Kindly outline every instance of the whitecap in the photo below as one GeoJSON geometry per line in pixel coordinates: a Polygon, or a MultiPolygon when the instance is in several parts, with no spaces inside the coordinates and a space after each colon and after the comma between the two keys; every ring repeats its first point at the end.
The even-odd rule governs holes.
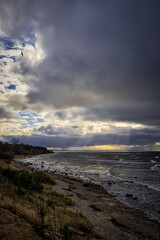
{"type": "Polygon", "coordinates": [[[156,171],[156,170],[160,170],[160,164],[156,164],[155,166],[151,167],[151,170],[156,171]]]}
{"type": "Polygon", "coordinates": [[[151,160],[152,163],[156,163],[156,161],[155,160],[151,160]]]}
{"type": "Polygon", "coordinates": [[[123,159],[121,159],[118,161],[123,163],[123,159]]]}

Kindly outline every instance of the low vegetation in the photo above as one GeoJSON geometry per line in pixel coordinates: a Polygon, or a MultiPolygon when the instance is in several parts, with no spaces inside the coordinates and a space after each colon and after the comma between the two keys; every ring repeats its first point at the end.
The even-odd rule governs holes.
{"type": "Polygon", "coordinates": [[[41,193],[43,189],[43,183],[48,183],[55,184],[54,180],[49,177],[49,176],[42,172],[35,172],[29,173],[28,171],[24,170],[20,171],[14,170],[8,167],[9,168],[4,168],[0,167],[0,171],[3,176],[4,176],[20,189],[21,188],[23,188],[27,190],[34,191],[41,193]]]}

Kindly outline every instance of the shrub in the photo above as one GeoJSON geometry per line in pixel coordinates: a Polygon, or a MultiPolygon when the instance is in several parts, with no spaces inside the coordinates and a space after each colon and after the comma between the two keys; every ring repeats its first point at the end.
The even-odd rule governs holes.
{"type": "Polygon", "coordinates": [[[0,151],[0,157],[1,159],[12,160],[14,157],[14,153],[11,151],[7,152],[3,151],[0,151]]]}
{"type": "Polygon", "coordinates": [[[55,209],[54,202],[52,200],[48,200],[47,203],[47,205],[53,209],[55,209]]]}
{"type": "Polygon", "coordinates": [[[66,224],[63,228],[62,227],[60,231],[62,235],[62,239],[65,240],[71,240],[73,235],[73,231],[69,229],[68,225],[66,224]]]}
{"type": "Polygon", "coordinates": [[[29,172],[24,170],[20,171],[9,169],[11,168],[3,169],[1,168],[2,175],[12,180],[15,185],[19,187],[22,187],[28,190],[34,190],[32,191],[42,192],[43,188],[43,187],[40,180],[39,182],[39,178],[33,177],[29,172]]]}
{"type": "Polygon", "coordinates": [[[92,233],[92,225],[90,224],[87,225],[83,223],[80,223],[78,226],[79,230],[88,234],[92,233]]]}
{"type": "Polygon", "coordinates": [[[17,195],[22,196],[24,196],[25,192],[22,188],[18,186],[16,191],[17,195]]]}
{"type": "Polygon", "coordinates": [[[52,196],[56,199],[54,200],[57,200],[59,204],[60,202],[68,206],[74,206],[75,204],[75,202],[69,197],[64,194],[60,193],[58,193],[56,191],[52,192],[52,196]]]}
{"type": "Polygon", "coordinates": [[[55,184],[56,184],[54,180],[49,176],[43,172],[39,171],[36,171],[32,173],[33,180],[34,178],[37,182],[38,181],[42,183],[55,184]]]}

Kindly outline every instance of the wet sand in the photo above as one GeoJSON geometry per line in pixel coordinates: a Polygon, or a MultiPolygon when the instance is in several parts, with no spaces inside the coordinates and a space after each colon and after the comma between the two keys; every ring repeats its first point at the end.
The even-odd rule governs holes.
{"type": "MultiPolygon", "coordinates": [[[[139,210],[137,210],[130,208],[123,204],[119,202],[112,196],[107,193],[101,186],[93,184],[88,183],[84,183],[83,181],[63,176],[47,173],[54,178],[57,184],[53,186],[53,190],[67,195],[76,201],[75,211],[84,213],[93,225],[96,231],[104,236],[104,239],[111,240],[134,240],[138,239],[139,240],[143,239],[150,240],[156,240],[160,239],[160,224],[156,221],[150,219],[143,213],[139,210]]],[[[29,167],[20,163],[14,160],[12,164],[15,168],[24,169],[29,169],[29,167]]]]}

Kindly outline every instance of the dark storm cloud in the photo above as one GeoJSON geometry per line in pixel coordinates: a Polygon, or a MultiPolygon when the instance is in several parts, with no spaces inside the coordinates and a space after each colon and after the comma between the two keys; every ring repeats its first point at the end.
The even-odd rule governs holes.
{"type": "Polygon", "coordinates": [[[159,89],[160,86],[159,81],[160,74],[159,61],[160,50],[159,41],[160,40],[159,27],[160,19],[158,9],[159,5],[158,1],[153,2],[149,1],[135,1],[131,3],[127,1],[101,1],[101,3],[94,1],[76,1],[70,5],[64,11],[63,19],[59,20],[54,17],[48,16],[46,21],[48,28],[40,25],[42,34],[45,34],[44,43],[48,56],[45,62],[35,70],[34,74],[42,77],[34,84],[37,90],[28,94],[29,103],[43,101],[45,104],[52,105],[57,108],[75,106],[85,106],[110,102],[117,106],[114,111],[114,118],[130,121],[142,122],[144,118],[147,120],[150,115],[149,123],[154,118],[155,112],[158,112],[158,105],[160,100],[159,89]],[[137,119],[135,116],[137,107],[141,109],[137,113],[143,112],[137,119]],[[121,116],[121,106],[127,103],[127,107],[123,108],[123,116],[121,116]],[[132,108],[133,112],[128,120],[128,114],[132,108]]]}
{"type": "Polygon", "coordinates": [[[117,102],[117,105],[96,108],[96,107],[89,108],[83,111],[82,112],[82,113],[85,117],[86,120],[97,121],[101,120],[104,121],[110,120],[114,121],[127,122],[139,123],[148,125],[159,126],[160,124],[160,111],[158,111],[159,106],[158,102],[152,105],[153,104],[147,101],[146,102],[137,104],[127,104],[119,105],[117,102]]]}
{"type": "MultiPolygon", "coordinates": [[[[60,0],[56,1],[46,0],[47,1],[37,0],[33,1],[29,0],[1,0],[0,17],[2,28],[9,36],[13,35],[18,36],[28,31],[29,26],[35,23],[35,28],[39,31],[42,36],[42,43],[46,56],[43,62],[33,68],[24,60],[21,64],[21,73],[26,77],[22,80],[31,85],[32,90],[28,93],[26,102],[30,105],[41,105],[53,108],[63,109],[74,106],[86,108],[81,113],[87,119],[95,121],[100,120],[109,120],[142,123],[154,126],[159,126],[160,113],[159,109],[160,97],[159,91],[160,87],[160,69],[159,65],[160,47],[160,32],[159,28],[160,22],[160,13],[159,15],[160,4],[160,0],[136,0],[132,1],[124,0],[73,0],[60,0]]],[[[131,136],[130,143],[137,142],[151,142],[157,141],[150,131],[150,134],[134,134],[131,136]]],[[[76,139],[57,138],[58,143],[62,145],[69,141],[69,145],[74,143],[76,139]]],[[[96,144],[95,139],[100,142],[105,142],[103,136],[99,137],[95,137],[91,140],[87,137],[82,140],[96,144]]],[[[67,118],[63,110],[56,114],[61,119],[67,118]]],[[[41,136],[32,136],[38,141],[41,136]]],[[[109,140],[112,142],[112,135],[109,140]]]]}

